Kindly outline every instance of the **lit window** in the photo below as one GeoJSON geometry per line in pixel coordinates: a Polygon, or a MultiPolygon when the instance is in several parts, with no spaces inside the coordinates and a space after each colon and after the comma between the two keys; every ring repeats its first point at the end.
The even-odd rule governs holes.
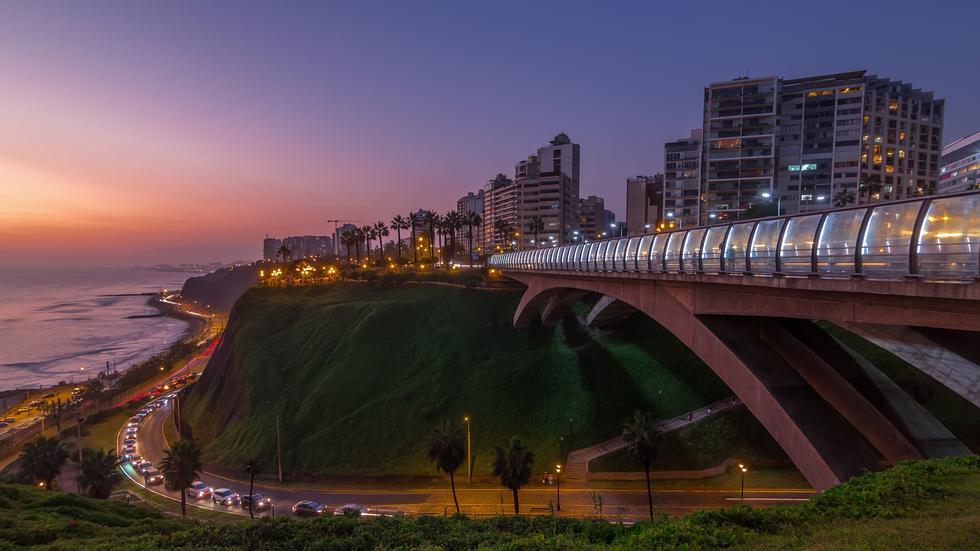
{"type": "Polygon", "coordinates": [[[892,165],[886,165],[885,168],[885,172],[888,173],[894,173],[895,169],[896,168],[892,165]]]}
{"type": "Polygon", "coordinates": [[[859,86],[855,87],[848,87],[842,88],[838,90],[840,94],[848,94],[857,92],[861,91],[863,87],[859,86]]]}
{"type": "Polygon", "coordinates": [[[899,134],[899,140],[905,140],[905,131],[900,131],[899,134]]]}
{"type": "Polygon", "coordinates": [[[882,156],[880,155],[875,155],[874,154],[873,159],[874,164],[881,164],[882,162],[882,156]]]}
{"type": "Polygon", "coordinates": [[[894,111],[898,110],[899,104],[898,100],[894,99],[890,100],[889,99],[888,106],[889,110],[894,111]]]}
{"type": "Polygon", "coordinates": [[[899,151],[899,155],[898,155],[900,159],[904,159],[906,156],[906,152],[904,149],[900,149],[899,151]]]}

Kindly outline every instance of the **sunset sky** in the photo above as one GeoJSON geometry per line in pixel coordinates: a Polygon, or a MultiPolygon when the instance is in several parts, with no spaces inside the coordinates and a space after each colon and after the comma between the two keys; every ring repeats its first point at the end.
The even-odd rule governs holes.
{"type": "Polygon", "coordinates": [[[621,219],[625,213],[625,177],[663,171],[663,143],[700,125],[703,85],[745,74],[795,77],[865,68],[882,76],[909,81],[946,99],[945,142],[980,129],[980,74],[975,70],[977,2],[639,2],[635,3],[549,2],[49,2],[25,1],[0,3],[0,265],[121,265],[257,259],[264,235],[329,234],[328,218],[383,220],[424,207],[444,212],[499,171],[511,174],[514,164],[563,130],[582,146],[582,194],[601,194],[621,219]]]}

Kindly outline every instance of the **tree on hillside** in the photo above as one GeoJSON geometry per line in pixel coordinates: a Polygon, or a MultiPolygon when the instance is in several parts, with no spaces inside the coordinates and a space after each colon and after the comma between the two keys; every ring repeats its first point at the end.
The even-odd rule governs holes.
{"type": "Polygon", "coordinates": [[[276,255],[281,257],[284,264],[286,263],[288,258],[291,258],[291,251],[287,245],[283,244],[276,250],[276,255]]]}
{"type": "MultiPolygon", "coordinates": [[[[396,240],[397,258],[400,262],[402,259],[402,255],[401,251],[402,247],[402,242],[400,234],[401,231],[409,228],[410,224],[409,220],[399,214],[393,217],[390,228],[396,231],[396,240]]],[[[414,231],[413,233],[413,243],[414,241],[414,231]]]]}
{"type": "Polygon", "coordinates": [[[254,509],[255,505],[251,496],[254,495],[254,481],[255,477],[260,471],[260,466],[257,460],[253,459],[248,459],[243,466],[246,475],[249,479],[249,511],[250,517],[254,519],[254,509]]]}
{"type": "Polygon", "coordinates": [[[378,240],[379,245],[378,249],[379,253],[379,261],[383,267],[384,263],[384,249],[383,238],[389,235],[388,227],[383,221],[379,221],[374,224],[373,228],[375,232],[375,236],[378,240]]]}
{"type": "Polygon", "coordinates": [[[653,508],[650,475],[651,466],[656,454],[655,440],[658,435],[655,417],[650,413],[637,410],[632,419],[624,423],[622,435],[628,444],[631,452],[642,464],[645,474],[648,499],[649,515],[653,520],[653,508]]]}
{"type": "Polygon", "coordinates": [[[410,213],[407,220],[410,225],[411,235],[411,243],[414,263],[417,267],[419,261],[418,254],[418,244],[416,234],[416,228],[424,222],[424,217],[418,213],[410,213]]]}
{"type": "Polygon", "coordinates": [[[542,217],[536,215],[531,217],[528,225],[528,229],[530,233],[534,235],[534,240],[535,248],[539,247],[539,233],[545,229],[545,224],[542,217]]]}
{"type": "Polygon", "coordinates": [[[69,452],[56,437],[46,437],[39,435],[24,445],[19,458],[24,474],[32,477],[37,481],[43,483],[46,490],[50,491],[54,481],[60,473],[69,457],[69,452]]]}
{"type": "Polygon", "coordinates": [[[454,480],[454,472],[465,462],[466,452],[466,437],[465,432],[461,424],[452,422],[447,419],[435,427],[429,438],[429,449],[428,456],[430,461],[435,462],[437,471],[449,473],[452,493],[457,514],[461,512],[457,497],[454,480]]]}
{"type": "Polygon", "coordinates": [[[108,498],[113,488],[121,479],[118,469],[120,461],[112,449],[107,451],[101,448],[97,451],[88,449],[84,451],[79,473],[77,480],[80,488],[86,491],[90,497],[102,499],[108,498]]]}
{"type": "Polygon", "coordinates": [[[833,205],[838,208],[844,207],[855,202],[856,198],[854,193],[849,190],[842,190],[834,195],[833,200],[833,205]]]}
{"type": "Polygon", "coordinates": [[[512,489],[515,515],[519,515],[519,489],[529,482],[533,460],[533,453],[527,450],[522,441],[517,438],[512,438],[506,449],[498,446],[495,450],[496,456],[492,466],[492,473],[500,479],[502,486],[512,489]]]}
{"type": "Polygon", "coordinates": [[[467,235],[468,243],[468,247],[467,251],[470,256],[472,260],[473,249],[474,227],[479,227],[482,223],[482,219],[479,214],[470,211],[465,218],[465,222],[468,228],[467,235]]]}
{"type": "Polygon", "coordinates": [[[160,470],[163,475],[167,486],[180,492],[182,517],[186,517],[186,490],[199,476],[203,468],[200,449],[193,440],[181,439],[174,443],[169,450],[165,451],[165,455],[160,465],[160,470]]]}

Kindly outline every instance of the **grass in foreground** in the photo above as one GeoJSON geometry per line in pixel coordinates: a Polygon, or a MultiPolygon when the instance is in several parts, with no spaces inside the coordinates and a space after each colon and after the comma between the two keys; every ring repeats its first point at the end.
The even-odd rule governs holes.
{"type": "Polygon", "coordinates": [[[283,517],[223,525],[166,518],[152,511],[115,502],[97,501],[68,494],[46,493],[27,486],[0,485],[0,508],[6,512],[0,525],[0,549],[18,549],[30,546],[49,549],[108,549],[117,550],[162,548],[195,549],[345,549],[353,550],[400,549],[621,549],[728,548],[751,549],[799,548],[814,549],[958,549],[975,548],[980,529],[980,459],[975,456],[904,463],[884,472],[864,475],[799,505],[761,509],[740,506],[722,510],[703,511],[678,519],[661,518],[629,527],[600,521],[549,517],[499,517],[478,521],[463,517],[412,517],[361,519],[330,516],[309,521],[283,517]]]}

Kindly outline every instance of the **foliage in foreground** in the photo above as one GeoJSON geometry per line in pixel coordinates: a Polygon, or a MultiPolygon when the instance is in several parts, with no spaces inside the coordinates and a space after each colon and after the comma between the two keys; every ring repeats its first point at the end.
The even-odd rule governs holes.
{"type": "MultiPolygon", "coordinates": [[[[209,524],[165,518],[153,512],[115,502],[98,501],[67,494],[50,494],[24,486],[0,485],[0,507],[5,513],[0,524],[0,549],[12,549],[35,545],[49,548],[124,549],[172,548],[250,549],[474,549],[611,549],[718,548],[742,545],[767,546],[767,537],[790,533],[811,533],[831,524],[856,520],[867,522],[870,531],[893,519],[927,516],[951,499],[959,498],[969,505],[964,521],[956,525],[966,534],[978,531],[975,497],[963,494],[976,491],[980,478],[980,459],[973,457],[902,463],[889,471],[861,476],[804,504],[760,510],[742,506],[722,510],[704,511],[677,519],[662,518],[628,527],[601,521],[546,517],[497,517],[478,521],[463,516],[360,519],[349,517],[328,517],[307,521],[281,517],[228,525],[209,524]]],[[[901,534],[891,535],[893,547],[902,547],[901,534]]]]}

